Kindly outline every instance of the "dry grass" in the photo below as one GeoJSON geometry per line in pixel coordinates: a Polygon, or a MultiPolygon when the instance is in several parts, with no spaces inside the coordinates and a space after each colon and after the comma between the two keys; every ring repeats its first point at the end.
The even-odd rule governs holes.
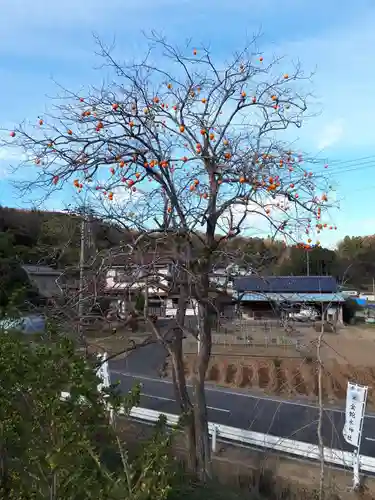
{"type": "MultiPolygon", "coordinates": [[[[218,451],[213,456],[214,471],[219,484],[231,487],[233,492],[241,490],[249,494],[251,489],[259,491],[265,496],[261,498],[304,500],[316,498],[314,494],[319,485],[319,464],[314,462],[301,461],[281,456],[276,453],[266,452],[237,447],[218,442],[218,451]]],[[[349,500],[353,498],[352,485],[352,470],[333,469],[326,466],[325,491],[333,494],[332,498],[343,500],[349,500]]],[[[152,427],[122,418],[117,425],[122,437],[128,444],[135,444],[151,437],[152,427]]],[[[375,496],[375,479],[366,477],[365,486],[365,491],[361,497],[364,500],[372,500],[375,496]]],[[[176,434],[174,441],[174,453],[182,459],[185,457],[185,446],[182,434],[176,434]]],[[[246,495],[242,498],[252,498],[246,495]]]]}
{"type": "MultiPolygon", "coordinates": [[[[112,331],[112,325],[111,328],[100,329],[87,332],[86,337],[89,349],[89,352],[97,353],[106,352],[110,355],[120,352],[135,345],[140,344],[146,340],[151,334],[143,329],[136,332],[133,332],[128,329],[117,327],[115,332],[112,331]]],[[[126,352],[118,356],[119,359],[126,357],[126,352]]]]}
{"type": "MultiPolygon", "coordinates": [[[[302,326],[292,335],[286,336],[282,329],[274,326],[265,333],[264,327],[243,323],[241,329],[237,328],[230,333],[228,326],[226,334],[214,334],[212,355],[207,375],[207,380],[224,386],[246,388],[264,394],[290,398],[305,399],[316,402],[318,395],[317,370],[315,347],[317,334],[313,327],[302,326]]],[[[325,333],[321,353],[324,367],[323,380],[323,395],[325,403],[338,404],[345,400],[347,382],[349,379],[369,386],[368,404],[370,408],[375,410],[375,392],[370,389],[375,386],[375,329],[364,327],[343,327],[336,333],[325,333]]],[[[189,377],[193,370],[198,345],[194,339],[189,338],[184,341],[186,373],[189,377]]],[[[168,365],[166,375],[170,374],[168,365]]]]}
{"type": "Polygon", "coordinates": [[[127,335],[113,335],[115,336],[100,337],[92,341],[88,339],[88,352],[93,353],[102,353],[106,352],[110,356],[117,353],[122,352],[116,359],[122,359],[126,357],[127,353],[123,351],[134,346],[134,341],[137,345],[141,343],[148,337],[145,335],[141,336],[127,335]]]}

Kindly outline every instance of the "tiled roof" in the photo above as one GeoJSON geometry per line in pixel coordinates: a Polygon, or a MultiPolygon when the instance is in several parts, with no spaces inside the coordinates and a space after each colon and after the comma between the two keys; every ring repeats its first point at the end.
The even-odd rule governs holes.
{"type": "Polygon", "coordinates": [[[236,298],[243,302],[291,302],[295,303],[300,302],[306,303],[310,302],[319,303],[328,303],[332,302],[337,303],[341,303],[345,302],[344,296],[340,293],[252,293],[238,294],[237,292],[236,298]]]}
{"type": "Polygon", "coordinates": [[[52,267],[47,266],[29,265],[24,265],[21,267],[25,270],[27,274],[40,275],[45,275],[58,276],[62,274],[62,272],[52,268],[52,267]]]}
{"type": "Polygon", "coordinates": [[[334,277],[328,276],[272,276],[268,277],[256,276],[247,276],[234,279],[234,289],[238,292],[252,292],[283,293],[287,292],[292,293],[337,293],[337,283],[334,277]]]}
{"type": "Polygon", "coordinates": [[[110,254],[105,257],[105,262],[106,266],[111,267],[145,266],[158,267],[165,267],[174,260],[172,255],[170,256],[166,255],[160,256],[154,253],[137,253],[137,252],[132,255],[126,252],[122,253],[118,253],[113,255],[110,254]]]}

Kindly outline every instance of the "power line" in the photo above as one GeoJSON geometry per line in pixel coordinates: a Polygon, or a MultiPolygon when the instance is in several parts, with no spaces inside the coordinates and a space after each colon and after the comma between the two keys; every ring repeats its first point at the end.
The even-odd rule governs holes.
{"type": "Polygon", "coordinates": [[[327,159],[326,163],[333,164],[342,164],[351,163],[362,162],[363,160],[367,160],[371,159],[375,160],[375,155],[371,155],[369,156],[356,158],[349,160],[342,160],[336,159],[331,160],[327,159]]]}
{"type": "MultiPolygon", "coordinates": [[[[327,174],[331,176],[336,176],[342,174],[353,172],[361,171],[369,169],[375,167],[375,162],[371,162],[373,163],[367,164],[359,165],[355,167],[344,169],[326,169],[328,170],[327,174]]],[[[324,171],[322,170],[319,171],[314,173],[321,173],[324,171]]]]}

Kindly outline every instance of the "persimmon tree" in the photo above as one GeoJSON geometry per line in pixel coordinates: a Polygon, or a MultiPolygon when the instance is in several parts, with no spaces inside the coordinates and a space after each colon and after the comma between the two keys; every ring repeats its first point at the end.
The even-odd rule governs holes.
{"type": "MultiPolygon", "coordinates": [[[[314,231],[320,227],[322,214],[328,203],[328,185],[325,178],[304,153],[295,150],[287,140],[286,130],[301,127],[307,111],[305,85],[309,80],[299,65],[286,67],[283,60],[269,59],[256,50],[256,38],[228,62],[216,63],[209,49],[187,45],[182,50],[171,45],[163,38],[153,33],[150,39],[150,50],[140,62],[120,62],[98,41],[105,64],[114,74],[114,82],[78,94],[67,90],[49,114],[10,131],[11,138],[5,142],[22,150],[27,159],[19,169],[33,168],[34,179],[17,182],[23,191],[44,188],[46,195],[70,185],[106,218],[137,234],[126,248],[130,260],[147,242],[163,239],[174,246],[175,275],[172,282],[179,292],[179,301],[173,338],[167,345],[172,361],[177,401],[186,418],[191,462],[203,478],[211,474],[210,453],[204,385],[211,352],[212,285],[208,276],[232,239],[259,225],[275,239],[299,241],[304,234],[304,245],[312,245],[314,231]],[[183,330],[199,335],[185,326],[186,308],[192,297],[198,305],[198,317],[200,348],[195,367],[194,386],[194,403],[190,401],[183,366],[183,330]]],[[[231,248],[231,255],[236,257],[236,249],[231,248]]]]}

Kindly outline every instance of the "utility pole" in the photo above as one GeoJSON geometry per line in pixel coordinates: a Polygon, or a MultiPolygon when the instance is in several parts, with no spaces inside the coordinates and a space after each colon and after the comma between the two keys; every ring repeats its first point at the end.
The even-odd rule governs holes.
{"type": "Polygon", "coordinates": [[[85,243],[86,223],[85,216],[82,217],[80,232],[80,251],[79,274],[80,272],[79,281],[79,292],[78,315],[78,337],[81,342],[83,335],[83,322],[84,306],[83,302],[84,298],[84,277],[85,255],[85,243]]]}
{"type": "Polygon", "coordinates": [[[309,250],[306,250],[306,268],[307,276],[310,276],[310,259],[309,250]]]}
{"type": "Polygon", "coordinates": [[[147,321],[149,314],[149,276],[147,272],[147,276],[145,278],[145,286],[144,305],[144,319],[147,321]]]}

